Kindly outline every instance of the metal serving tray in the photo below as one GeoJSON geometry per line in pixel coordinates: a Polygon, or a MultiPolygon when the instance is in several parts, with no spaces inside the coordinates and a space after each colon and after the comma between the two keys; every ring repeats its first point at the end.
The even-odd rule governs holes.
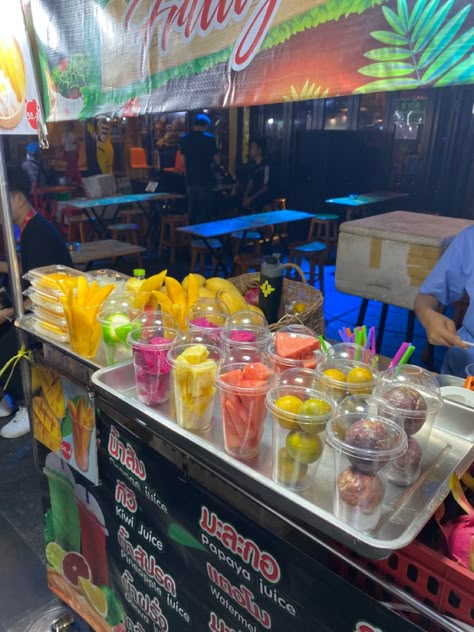
{"type": "Polygon", "coordinates": [[[446,401],[434,424],[430,441],[424,456],[420,478],[411,487],[399,487],[389,483],[381,518],[376,528],[370,532],[360,532],[337,519],[332,512],[333,480],[333,454],[327,445],[317,474],[317,482],[314,488],[300,494],[280,486],[271,479],[271,421],[268,417],[259,456],[250,461],[240,461],[225,454],[222,429],[217,401],[210,430],[201,434],[195,434],[183,429],[170,419],[167,405],[155,409],[142,405],[136,398],[133,364],[128,362],[96,371],[92,377],[92,386],[99,396],[131,419],[136,421],[215,471],[240,489],[251,495],[267,508],[309,535],[314,532],[323,533],[368,558],[376,559],[387,557],[392,551],[408,545],[414,538],[449,492],[449,477],[454,472],[463,473],[474,459],[474,416],[471,409],[455,402],[446,401]]]}

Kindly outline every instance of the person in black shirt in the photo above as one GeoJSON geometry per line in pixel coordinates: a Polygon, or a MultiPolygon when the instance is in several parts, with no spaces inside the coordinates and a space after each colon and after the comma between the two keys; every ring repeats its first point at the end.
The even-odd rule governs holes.
{"type": "Polygon", "coordinates": [[[271,210],[272,195],[270,189],[270,166],[264,157],[265,147],[264,139],[256,139],[251,142],[249,151],[251,160],[248,175],[248,183],[243,198],[242,204],[244,208],[254,212],[260,212],[266,210],[271,210]]]}
{"type": "Polygon", "coordinates": [[[219,161],[218,150],[214,135],[208,131],[212,122],[206,114],[201,113],[196,116],[193,123],[193,130],[189,133],[185,134],[181,140],[180,148],[183,155],[188,199],[188,208],[191,224],[207,221],[212,212],[213,200],[213,193],[212,189],[215,184],[215,179],[213,173],[213,165],[219,161]]]}
{"type": "MultiPolygon", "coordinates": [[[[7,173],[13,222],[20,228],[20,250],[23,274],[34,268],[56,264],[72,267],[72,261],[68,250],[61,235],[48,221],[31,207],[28,197],[29,193],[29,181],[27,176],[22,170],[14,169],[9,169],[7,173]]],[[[21,405],[23,397],[20,371],[18,366],[14,371],[8,386],[8,396],[0,386],[0,417],[8,416],[15,411],[15,406],[12,401],[12,397],[20,407],[13,419],[0,430],[0,436],[7,438],[15,438],[30,431],[26,406],[21,405]]],[[[0,311],[0,369],[12,357],[18,352],[18,343],[16,333],[13,325],[14,311],[12,307],[8,307],[0,311]]]]}

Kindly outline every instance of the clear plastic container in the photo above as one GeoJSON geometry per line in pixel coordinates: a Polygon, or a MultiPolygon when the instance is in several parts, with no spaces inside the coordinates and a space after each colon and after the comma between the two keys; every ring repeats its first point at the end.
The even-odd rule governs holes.
{"type": "MultiPolygon", "coordinates": [[[[106,300],[103,304],[97,316],[97,320],[101,327],[102,337],[102,342],[105,352],[106,362],[109,366],[132,358],[132,350],[130,346],[127,342],[127,337],[132,329],[132,324],[137,317],[138,311],[133,305],[128,294],[113,292],[106,300]]],[[[142,325],[138,323],[133,327],[141,329],[142,325]]]]}
{"type": "Polygon", "coordinates": [[[167,402],[170,396],[171,366],[167,357],[168,352],[177,335],[177,330],[156,326],[137,329],[129,332],[127,340],[133,352],[136,390],[139,401],[149,406],[159,405],[167,402]]]}
{"type": "Polygon", "coordinates": [[[251,326],[267,328],[268,324],[263,313],[251,310],[239,310],[228,317],[226,324],[227,326],[239,329],[240,327],[249,325],[251,326]]]}
{"type": "Polygon", "coordinates": [[[327,359],[337,359],[353,361],[354,360],[372,366],[374,361],[374,357],[369,349],[367,349],[362,346],[355,343],[346,343],[338,343],[328,347],[327,354],[327,359]]]}
{"type": "Polygon", "coordinates": [[[269,390],[266,399],[266,404],[272,415],[272,438],[273,460],[272,476],[273,480],[290,489],[299,491],[311,486],[314,482],[324,446],[324,431],[327,423],[335,409],[335,403],[326,395],[316,390],[302,386],[293,386],[277,384],[269,390]]]}
{"type": "Polygon", "coordinates": [[[423,454],[429,441],[434,420],[441,408],[443,403],[439,386],[432,374],[420,367],[413,365],[402,365],[387,370],[381,377],[374,391],[374,395],[384,401],[381,407],[384,415],[399,422],[405,431],[409,438],[408,452],[394,463],[389,473],[389,480],[401,485],[409,485],[417,479],[420,473],[423,454]]]}
{"type": "Polygon", "coordinates": [[[40,335],[61,343],[65,343],[69,342],[69,335],[68,331],[64,332],[63,330],[58,328],[43,321],[37,319],[33,316],[31,319],[31,324],[36,333],[40,335]]]}
{"type": "Polygon", "coordinates": [[[228,364],[233,363],[239,363],[262,362],[266,363],[269,362],[269,358],[266,352],[259,350],[253,347],[238,346],[240,347],[233,347],[226,351],[222,361],[228,364]]]}
{"type": "Polygon", "coordinates": [[[53,265],[33,269],[23,275],[23,278],[30,282],[34,288],[44,293],[54,297],[58,297],[63,295],[64,291],[60,284],[70,285],[75,287],[78,277],[83,276],[87,276],[83,272],[61,265],[53,265]]]}
{"type": "Polygon", "coordinates": [[[200,299],[191,307],[185,323],[191,331],[201,332],[212,337],[219,343],[220,335],[228,317],[228,313],[221,311],[225,307],[222,303],[212,299],[200,299]]]}
{"type": "Polygon", "coordinates": [[[182,343],[178,339],[168,352],[168,359],[172,367],[172,383],[173,399],[171,408],[175,410],[177,423],[185,429],[196,432],[206,431],[210,426],[213,412],[216,389],[215,381],[222,354],[221,348],[215,346],[192,343],[182,343]]]}
{"type": "Polygon", "coordinates": [[[116,271],[111,269],[101,269],[99,270],[92,270],[87,273],[89,277],[96,281],[100,286],[112,284],[116,285],[117,290],[124,290],[126,282],[131,278],[129,276],[116,271]]]}
{"type": "Polygon", "coordinates": [[[38,322],[44,325],[45,329],[49,326],[57,328],[59,330],[61,330],[65,333],[67,333],[68,329],[67,321],[64,314],[65,313],[61,314],[56,312],[52,312],[37,305],[34,305],[32,310],[34,315],[38,322]]]}
{"type": "Polygon", "coordinates": [[[333,398],[338,401],[349,395],[355,395],[370,394],[375,387],[378,376],[378,372],[364,363],[353,360],[341,359],[334,359],[326,357],[323,361],[319,362],[316,368],[316,375],[318,388],[327,393],[333,398]]]}
{"type": "Polygon", "coordinates": [[[34,306],[38,305],[38,306],[42,307],[50,312],[59,314],[64,315],[64,309],[62,303],[58,301],[58,297],[42,292],[38,290],[33,287],[30,287],[23,291],[24,295],[29,298],[34,306]]]}
{"type": "Polygon", "coordinates": [[[269,362],[252,362],[248,363],[223,363],[220,368],[216,383],[219,389],[224,438],[224,445],[227,453],[237,458],[248,459],[255,457],[259,451],[267,413],[265,402],[266,395],[274,379],[274,372],[269,362]]]}
{"type": "Polygon", "coordinates": [[[263,325],[243,324],[235,325],[229,318],[221,332],[221,338],[223,345],[226,350],[239,347],[247,347],[252,346],[261,351],[266,351],[271,339],[272,335],[267,326],[263,325]]]}
{"type": "Polygon", "coordinates": [[[276,332],[268,346],[267,351],[273,363],[276,372],[280,373],[289,369],[296,368],[300,368],[315,369],[321,354],[319,341],[310,328],[300,325],[290,325],[276,332]]]}
{"type": "Polygon", "coordinates": [[[375,528],[380,518],[386,489],[388,471],[392,462],[406,454],[408,444],[406,434],[400,426],[392,420],[377,414],[367,414],[363,410],[349,413],[337,411],[326,427],[326,437],[328,445],[333,448],[334,460],[334,483],[333,510],[336,517],[360,531],[367,531],[375,528]]]}
{"type": "Polygon", "coordinates": [[[282,386],[301,386],[312,389],[316,389],[316,376],[314,370],[305,368],[298,367],[285,370],[278,375],[278,383],[282,386]]]}

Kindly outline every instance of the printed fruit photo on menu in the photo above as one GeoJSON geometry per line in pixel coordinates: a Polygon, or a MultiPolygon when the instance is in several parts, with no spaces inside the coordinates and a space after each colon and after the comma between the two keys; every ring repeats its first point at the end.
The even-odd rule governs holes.
{"type": "Polygon", "coordinates": [[[19,45],[15,37],[9,34],[0,34],[0,127],[9,129],[15,127],[21,120],[24,112],[26,92],[26,75],[25,62],[19,45]]]}

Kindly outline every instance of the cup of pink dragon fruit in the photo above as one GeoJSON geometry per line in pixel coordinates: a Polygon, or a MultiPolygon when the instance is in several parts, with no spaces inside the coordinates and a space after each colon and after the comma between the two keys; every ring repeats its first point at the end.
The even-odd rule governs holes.
{"type": "MultiPolygon", "coordinates": [[[[253,319],[246,318],[242,319],[237,317],[244,312],[237,312],[236,314],[229,317],[226,322],[224,327],[221,332],[221,338],[225,351],[241,347],[252,347],[260,351],[266,351],[268,345],[271,340],[272,335],[267,323],[263,320],[259,322],[253,319]]],[[[251,318],[254,313],[250,312],[251,318]]],[[[255,316],[261,318],[257,313],[255,316]]]]}
{"type": "Polygon", "coordinates": [[[178,334],[177,330],[162,326],[154,326],[150,327],[143,327],[132,330],[128,336],[127,340],[132,349],[137,398],[142,403],[148,406],[157,406],[168,401],[170,394],[171,366],[167,359],[167,353],[178,334]]]}

